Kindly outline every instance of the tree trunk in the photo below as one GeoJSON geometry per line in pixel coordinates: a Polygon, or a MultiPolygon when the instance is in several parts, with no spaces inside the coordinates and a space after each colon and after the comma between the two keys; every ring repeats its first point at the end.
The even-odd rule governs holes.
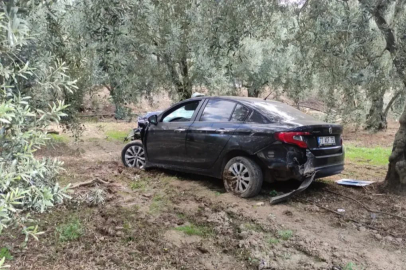
{"type": "MultiPolygon", "coordinates": [[[[384,14],[390,7],[392,1],[386,0],[378,1],[376,5],[371,5],[369,0],[359,0],[360,4],[370,13],[378,27],[386,42],[386,46],[385,49],[391,54],[393,61],[393,66],[406,88],[406,65],[404,60],[406,57],[405,53],[400,44],[396,44],[395,32],[386,21],[384,14]]],[[[385,180],[385,187],[391,191],[404,192],[406,191],[406,106],[399,120],[400,127],[396,134],[391,155],[389,158],[389,165],[387,174],[385,180]]],[[[400,20],[404,18],[397,18],[401,12],[397,12],[404,8],[403,1],[397,1],[395,8],[395,14],[393,20],[400,20]]]]}
{"type": "Polygon", "coordinates": [[[396,134],[393,146],[392,154],[389,158],[389,166],[387,174],[385,180],[385,185],[388,189],[395,190],[406,190],[406,106],[399,120],[400,125],[399,129],[396,134]]]}
{"type": "Polygon", "coordinates": [[[387,123],[386,116],[383,111],[384,103],[384,99],[383,101],[384,95],[384,91],[378,91],[378,93],[372,98],[372,102],[366,121],[366,125],[365,129],[375,131],[379,131],[387,128],[387,123]]]}
{"type": "Polygon", "coordinates": [[[251,87],[247,89],[248,97],[257,97],[255,98],[259,97],[260,91],[259,89],[254,87],[251,87]]]}

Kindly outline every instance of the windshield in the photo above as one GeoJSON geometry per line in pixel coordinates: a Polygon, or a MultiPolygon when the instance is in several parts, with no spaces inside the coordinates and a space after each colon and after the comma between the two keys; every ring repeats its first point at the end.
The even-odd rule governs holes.
{"type": "Polygon", "coordinates": [[[256,101],[250,102],[250,105],[272,121],[278,121],[282,120],[286,122],[290,122],[307,121],[318,121],[311,116],[304,113],[299,110],[292,107],[286,104],[280,102],[272,101],[266,101],[256,101]]]}

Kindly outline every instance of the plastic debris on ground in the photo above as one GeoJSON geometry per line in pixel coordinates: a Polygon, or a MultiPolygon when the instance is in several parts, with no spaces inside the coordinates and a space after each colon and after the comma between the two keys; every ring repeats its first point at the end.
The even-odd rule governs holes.
{"type": "Polygon", "coordinates": [[[340,185],[353,186],[361,187],[370,185],[371,184],[375,182],[371,181],[365,181],[350,179],[342,179],[335,182],[340,185]]]}

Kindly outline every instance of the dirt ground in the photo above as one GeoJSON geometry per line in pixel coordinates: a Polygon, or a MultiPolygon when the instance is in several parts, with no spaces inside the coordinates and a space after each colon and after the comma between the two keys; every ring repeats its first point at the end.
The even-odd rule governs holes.
{"type": "MultiPolygon", "coordinates": [[[[364,188],[351,188],[339,186],[332,181],[336,178],[318,180],[307,190],[288,202],[277,205],[270,205],[270,193],[287,191],[296,187],[299,183],[283,183],[275,185],[265,185],[260,195],[252,199],[243,199],[225,193],[221,181],[205,177],[157,170],[147,172],[126,168],[121,165],[120,156],[123,142],[106,138],[104,133],[107,129],[126,131],[133,127],[133,123],[105,122],[85,124],[87,129],[79,143],[70,142],[60,143],[38,154],[57,156],[66,163],[60,179],[61,184],[73,184],[98,179],[95,183],[74,188],[71,201],[45,214],[36,216],[44,233],[38,241],[30,240],[24,248],[22,235],[3,234],[0,239],[0,247],[7,247],[12,255],[11,269],[220,269],[273,269],[277,270],[324,269],[352,269],[397,270],[406,269],[406,198],[379,193],[375,185],[364,188]],[[61,241],[57,228],[73,219],[79,220],[83,228],[82,236],[72,241],[61,241]],[[96,186],[105,192],[106,203],[93,207],[88,205],[85,198],[96,186]]],[[[363,132],[345,132],[344,141],[361,146],[377,145],[390,146],[396,131],[396,123],[392,123],[387,131],[373,135],[363,132]]],[[[354,176],[364,179],[383,180],[386,168],[377,166],[362,166],[346,162],[346,169],[340,177],[354,176]]]]}

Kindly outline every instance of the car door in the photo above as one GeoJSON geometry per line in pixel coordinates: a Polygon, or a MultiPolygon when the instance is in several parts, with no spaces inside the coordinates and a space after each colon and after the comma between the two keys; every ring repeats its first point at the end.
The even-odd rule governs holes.
{"type": "Polygon", "coordinates": [[[198,116],[198,118],[189,128],[186,139],[186,153],[188,158],[187,165],[202,170],[211,168],[214,164],[232,135],[241,123],[241,110],[247,112],[248,109],[241,105],[233,101],[221,99],[208,99],[204,108],[198,116]]]}
{"type": "Polygon", "coordinates": [[[175,106],[162,114],[159,118],[156,125],[151,124],[149,125],[146,137],[146,146],[148,161],[152,163],[164,165],[183,165],[186,158],[185,142],[186,136],[186,132],[194,119],[199,107],[200,100],[195,100],[193,101],[185,102],[175,106]]]}

